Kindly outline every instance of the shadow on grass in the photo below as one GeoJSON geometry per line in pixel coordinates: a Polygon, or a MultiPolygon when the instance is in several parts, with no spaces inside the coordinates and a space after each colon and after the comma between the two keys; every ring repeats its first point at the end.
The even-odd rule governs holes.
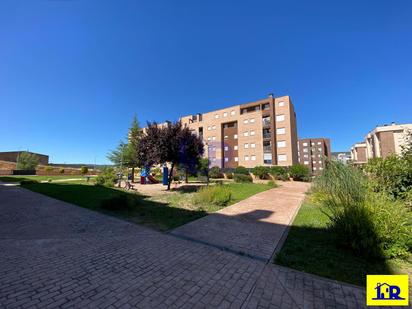
{"type": "Polygon", "coordinates": [[[143,224],[162,231],[171,229],[207,215],[206,211],[200,210],[194,210],[172,207],[167,203],[157,202],[149,200],[149,196],[142,195],[137,193],[129,193],[115,188],[111,188],[100,186],[73,184],[66,183],[62,184],[44,183],[35,183],[31,184],[23,185],[24,188],[67,202],[86,208],[119,217],[137,223],[143,224]],[[129,207],[123,209],[113,210],[107,210],[102,207],[105,201],[122,196],[125,196],[129,202],[129,207]]]}
{"type": "Polygon", "coordinates": [[[1,178],[0,176],[0,181],[5,182],[11,182],[15,183],[16,181],[16,183],[24,180],[28,180],[30,178],[18,177],[14,177],[2,176],[1,178]]]}

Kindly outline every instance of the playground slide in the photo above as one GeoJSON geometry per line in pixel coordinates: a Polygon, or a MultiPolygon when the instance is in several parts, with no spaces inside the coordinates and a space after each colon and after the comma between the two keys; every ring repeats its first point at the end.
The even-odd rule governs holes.
{"type": "Polygon", "coordinates": [[[151,183],[155,184],[159,183],[159,181],[151,175],[148,175],[147,177],[150,182],[151,183]]]}

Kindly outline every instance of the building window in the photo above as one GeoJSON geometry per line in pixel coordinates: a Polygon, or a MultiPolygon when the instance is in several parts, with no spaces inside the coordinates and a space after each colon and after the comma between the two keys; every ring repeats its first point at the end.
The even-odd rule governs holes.
{"type": "Polygon", "coordinates": [[[316,161],[313,161],[313,164],[316,164],[316,161]]]}
{"type": "Polygon", "coordinates": [[[238,135],[236,134],[234,134],[234,139],[237,139],[238,137],[238,135]]]}
{"type": "Polygon", "coordinates": [[[286,141],[278,141],[277,143],[277,147],[280,148],[286,147],[286,141]]]}
{"type": "Polygon", "coordinates": [[[254,155],[252,155],[251,158],[252,161],[256,161],[256,156],[254,155]]]}
{"type": "Polygon", "coordinates": [[[308,152],[308,148],[304,148],[303,151],[303,152],[307,153],[308,152]]]}
{"type": "Polygon", "coordinates": [[[256,148],[256,144],[255,143],[251,143],[250,146],[250,148],[256,148]]]}
{"type": "Polygon", "coordinates": [[[215,119],[218,119],[219,117],[219,115],[217,114],[215,114],[215,119]]]}
{"type": "Polygon", "coordinates": [[[235,111],[233,109],[230,113],[232,116],[235,115],[235,111]]]}
{"type": "Polygon", "coordinates": [[[304,141],[303,146],[308,146],[308,144],[309,143],[305,142],[304,141]]]}
{"type": "Polygon", "coordinates": [[[211,126],[208,126],[207,130],[208,129],[209,132],[211,130],[211,126]]]}
{"type": "Polygon", "coordinates": [[[226,112],[224,112],[223,115],[223,117],[227,117],[228,113],[226,112]]]}
{"type": "Polygon", "coordinates": [[[285,104],[285,102],[284,101],[280,101],[278,104],[279,107],[283,107],[285,104]]]}
{"type": "Polygon", "coordinates": [[[211,141],[211,137],[208,137],[207,140],[210,141],[211,141]]]}
{"type": "Polygon", "coordinates": [[[224,149],[226,151],[230,150],[229,149],[228,146],[225,146],[224,149]]]}
{"type": "Polygon", "coordinates": [[[234,147],[234,150],[238,150],[238,146],[236,144],[234,147]]]}
{"type": "Polygon", "coordinates": [[[308,154],[304,154],[304,158],[308,158],[308,154]]]}
{"type": "Polygon", "coordinates": [[[315,167],[313,167],[313,170],[317,170],[317,168],[315,167]]]}
{"type": "Polygon", "coordinates": [[[318,146],[319,145],[323,144],[321,142],[317,142],[318,146]]]}
{"type": "Polygon", "coordinates": [[[286,154],[279,154],[278,157],[278,162],[283,162],[287,161],[287,157],[286,154]]]}
{"type": "Polygon", "coordinates": [[[309,161],[304,161],[304,164],[307,165],[309,164],[309,161]]]}
{"type": "Polygon", "coordinates": [[[244,133],[245,138],[246,137],[249,136],[249,132],[247,131],[245,132],[244,133]]]}
{"type": "Polygon", "coordinates": [[[216,160],[216,158],[214,156],[212,159],[212,162],[215,162],[216,160]]]}
{"type": "Polygon", "coordinates": [[[318,148],[318,151],[321,152],[322,152],[322,148],[318,148]]]}
{"type": "Polygon", "coordinates": [[[249,156],[247,155],[245,155],[244,158],[245,161],[249,161],[249,156]]]}
{"type": "Polygon", "coordinates": [[[234,157],[234,161],[237,162],[238,162],[238,157],[234,157]]]}
{"type": "Polygon", "coordinates": [[[227,158],[226,156],[224,159],[225,162],[228,162],[229,160],[228,156],[227,158]]]}
{"type": "Polygon", "coordinates": [[[315,146],[315,143],[313,142],[312,141],[311,146],[315,146]]]}
{"type": "Polygon", "coordinates": [[[215,135],[214,137],[213,135],[212,140],[215,141],[216,139],[215,135]]]}
{"type": "Polygon", "coordinates": [[[251,130],[250,133],[251,136],[254,136],[255,135],[255,131],[253,130],[251,130]]]}
{"type": "Polygon", "coordinates": [[[277,128],[276,132],[278,132],[276,133],[280,135],[281,134],[285,134],[285,128],[277,128]]]}
{"type": "Polygon", "coordinates": [[[225,134],[224,139],[228,139],[228,136],[226,135],[225,134]]]}
{"type": "Polygon", "coordinates": [[[264,164],[272,164],[272,154],[270,153],[264,153],[263,158],[264,164]]]}
{"type": "Polygon", "coordinates": [[[216,130],[216,126],[214,124],[212,127],[212,130],[216,130]]]}
{"type": "Polygon", "coordinates": [[[244,124],[248,124],[249,123],[249,119],[244,119],[243,122],[244,124]]]}
{"type": "Polygon", "coordinates": [[[255,123],[255,119],[253,118],[251,119],[249,119],[250,124],[251,123],[255,123]]]}
{"type": "Polygon", "coordinates": [[[319,170],[323,170],[323,167],[319,167],[319,170]]]}
{"type": "Polygon", "coordinates": [[[245,143],[244,146],[245,149],[248,149],[249,148],[249,144],[247,143],[245,143]]]}
{"type": "Polygon", "coordinates": [[[285,119],[285,115],[281,114],[283,115],[276,115],[276,121],[279,122],[286,120],[285,119]]]}

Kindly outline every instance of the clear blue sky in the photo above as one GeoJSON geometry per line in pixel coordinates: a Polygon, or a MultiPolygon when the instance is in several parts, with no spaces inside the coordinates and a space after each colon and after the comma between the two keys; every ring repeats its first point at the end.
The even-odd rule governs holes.
{"type": "Polygon", "coordinates": [[[276,95],[290,95],[296,106],[299,137],[331,137],[333,150],[346,150],[377,125],[394,121],[399,123],[412,122],[412,1],[388,1],[131,1],[35,0],[29,1],[1,0],[0,6],[0,151],[25,149],[50,155],[51,162],[107,163],[106,155],[125,135],[135,112],[140,121],[174,119],[181,115],[201,112],[263,98],[272,92],[276,95]]]}

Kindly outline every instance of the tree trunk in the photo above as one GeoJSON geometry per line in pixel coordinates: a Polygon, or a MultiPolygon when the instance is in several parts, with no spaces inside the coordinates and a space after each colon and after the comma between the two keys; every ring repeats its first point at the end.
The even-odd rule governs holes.
{"type": "Polygon", "coordinates": [[[135,169],[136,168],[132,167],[132,172],[131,181],[133,184],[135,179],[134,178],[135,173],[135,169]]]}
{"type": "Polygon", "coordinates": [[[167,190],[170,191],[171,182],[173,177],[173,175],[174,163],[171,163],[171,167],[169,176],[168,181],[168,185],[167,190]]]}
{"type": "Polygon", "coordinates": [[[186,168],[185,171],[185,183],[188,184],[188,172],[186,168]]]}

